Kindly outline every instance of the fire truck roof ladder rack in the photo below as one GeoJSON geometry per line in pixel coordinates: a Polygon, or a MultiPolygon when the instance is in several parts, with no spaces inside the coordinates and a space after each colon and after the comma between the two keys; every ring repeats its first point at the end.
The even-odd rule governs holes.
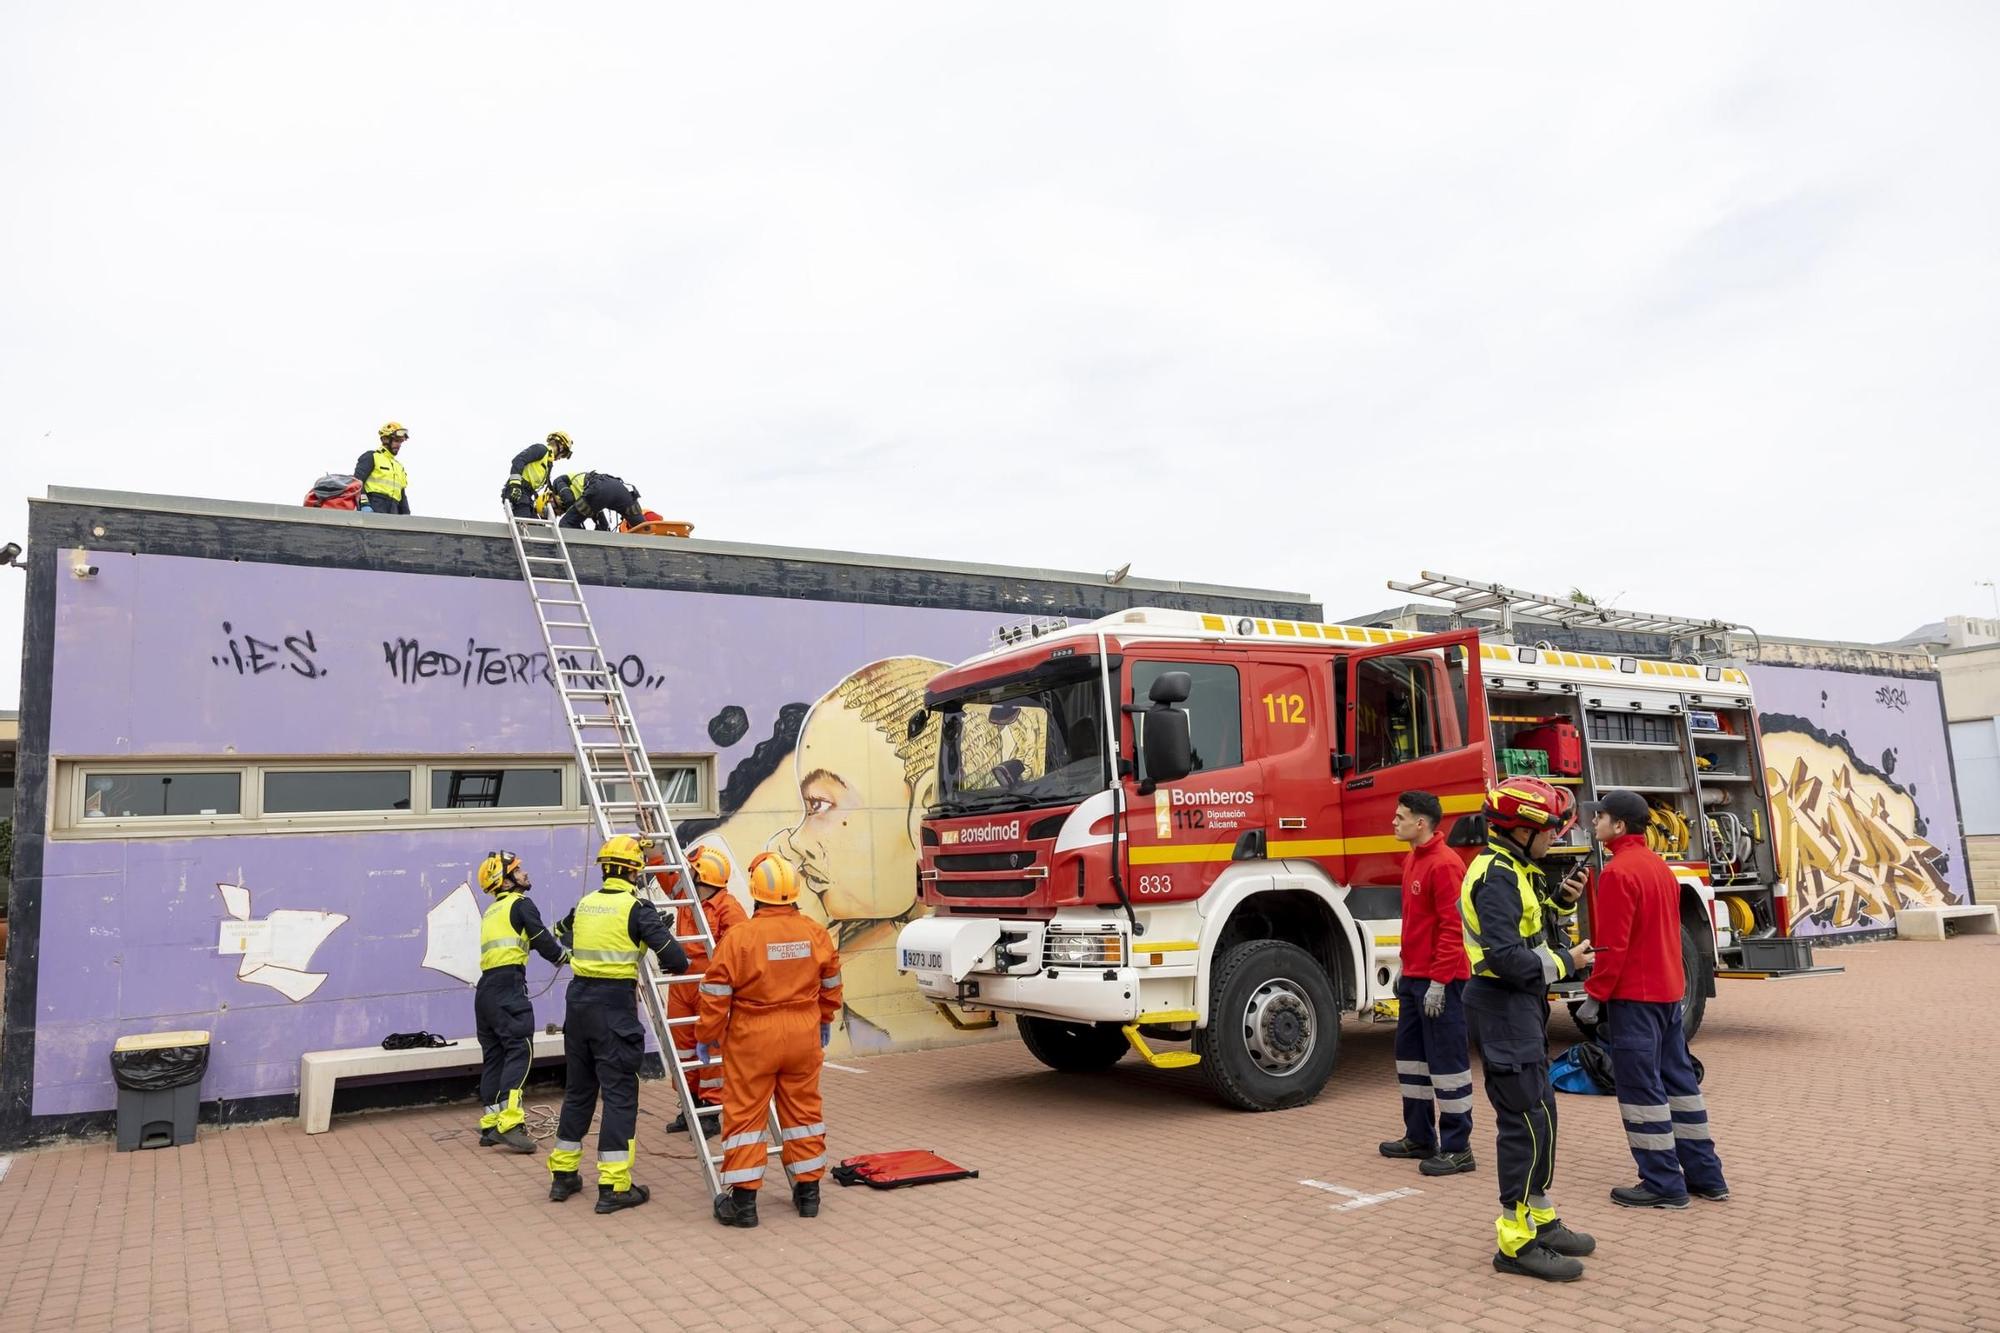
{"type": "Polygon", "coordinates": [[[1676,659],[1685,654],[1702,660],[1732,656],[1731,637],[1739,632],[1758,642],[1756,630],[1740,623],[1619,609],[1580,599],[1580,594],[1557,596],[1524,591],[1498,584],[1424,570],[1416,582],[1387,581],[1389,589],[1446,603],[1462,625],[1473,612],[1490,615],[1500,634],[1511,639],[1516,631],[1516,616],[1529,623],[1519,628],[1529,634],[1539,625],[1669,636],[1674,642],[1676,659]]]}

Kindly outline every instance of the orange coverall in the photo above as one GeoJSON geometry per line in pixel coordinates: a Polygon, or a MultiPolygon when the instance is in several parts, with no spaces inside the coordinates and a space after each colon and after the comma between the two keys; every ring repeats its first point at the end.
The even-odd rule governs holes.
{"type": "Polygon", "coordinates": [[[819,1076],[822,1059],[819,1030],[839,1013],[842,995],[839,955],[826,931],[792,906],[759,905],[753,915],[721,941],[699,987],[698,1040],[721,1049],[726,1080],[723,1116],[723,1188],[759,1188],[768,1161],[766,1111],[775,1097],[783,1160],[799,1184],[820,1180],[827,1167],[819,1076]]]}
{"type": "MultiPolygon", "coordinates": [[[[717,888],[705,898],[702,910],[717,945],[733,929],[748,919],[742,904],[725,888],[717,888]]],[[[694,907],[685,904],[677,909],[675,934],[680,937],[689,960],[689,975],[706,972],[710,956],[698,940],[687,938],[698,933],[694,907]]],[[[705,1104],[717,1104],[723,1101],[724,1075],[721,1065],[688,1070],[698,1100],[705,1104]]],[[[696,1017],[698,1010],[695,984],[680,984],[669,987],[668,1006],[669,1018],[696,1017]]],[[[695,1024],[678,1025],[671,1028],[674,1047],[683,1063],[694,1056],[697,1040],[695,1024]]]]}

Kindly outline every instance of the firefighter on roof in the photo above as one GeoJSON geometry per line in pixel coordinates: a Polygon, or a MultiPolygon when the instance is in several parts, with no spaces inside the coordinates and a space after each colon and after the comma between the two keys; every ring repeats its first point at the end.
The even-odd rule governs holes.
{"type": "MultiPolygon", "coordinates": [[[[701,900],[700,908],[685,903],[677,908],[675,932],[685,943],[692,973],[705,973],[711,960],[707,949],[700,941],[695,912],[700,910],[717,944],[749,918],[728,888],[732,868],[727,857],[715,847],[699,846],[687,856],[695,882],[693,894],[701,900]]],[[[723,1104],[724,1071],[719,1061],[691,1071],[690,1083],[701,1107],[719,1107],[723,1104]]],[[[698,1011],[698,998],[694,987],[683,984],[670,988],[668,1011],[670,1019],[695,1017],[698,1011]]],[[[697,1042],[693,1023],[672,1027],[673,1045],[683,1062],[694,1056],[697,1042]]],[[[676,1119],[667,1125],[668,1132],[687,1132],[690,1128],[689,1108],[683,1107],[676,1119]]],[[[713,1134],[720,1123],[714,1114],[698,1116],[705,1134],[713,1134]]],[[[678,886],[671,877],[662,883],[669,893],[678,896],[678,886]]]]}
{"type": "Polygon", "coordinates": [[[561,1202],[581,1190],[581,1148],[601,1089],[604,1110],[597,1155],[599,1190],[596,1212],[608,1213],[646,1203],[650,1191],[631,1180],[637,1118],[638,1076],[645,1037],[636,1010],[637,973],[647,949],[653,951],[665,973],[680,974],[687,970],[687,957],[656,908],[636,896],[635,880],[643,874],[647,842],[624,834],[606,840],[596,857],[604,880],[600,889],[584,897],[555,930],[570,947],[573,978],[567,991],[564,1032],[567,1061],[567,1087],[549,1165],[552,1175],[550,1201],[561,1202]]]}
{"type": "Polygon", "coordinates": [[[559,967],[568,956],[546,928],[533,902],[526,896],[533,886],[518,855],[505,851],[495,851],[484,858],[477,871],[478,887],[495,899],[482,917],[480,935],[480,977],[475,993],[475,1030],[482,1054],[480,1088],[482,1107],[480,1146],[502,1146],[526,1155],[536,1151],[533,1141],[523,1128],[522,1088],[532,1063],[534,1015],[525,980],[525,966],[530,948],[559,967]]]}
{"type": "Polygon", "coordinates": [[[400,450],[409,438],[409,433],[399,422],[390,421],[378,429],[378,449],[360,455],[353,475],[363,483],[362,508],[375,513],[407,515],[411,513],[407,491],[407,472],[399,460],[400,450]]]}
{"type": "Polygon", "coordinates": [[[757,1193],[767,1169],[767,1112],[775,1096],[782,1160],[792,1174],[794,1203],[801,1217],[817,1217],[827,1160],[819,1075],[831,1024],[841,1004],[840,957],[823,927],[798,912],[799,879],[791,863],[767,852],[753,859],[748,871],[755,914],[719,944],[700,988],[697,1056],[705,1061],[712,1050],[720,1049],[726,1080],[723,1122],[723,1192],[714,1199],[713,1214],[725,1226],[757,1226],[757,1193]]]}
{"type": "Polygon", "coordinates": [[[573,451],[572,441],[564,431],[552,431],[543,443],[531,445],[512,458],[510,474],[503,488],[503,498],[517,518],[531,518],[536,516],[535,496],[548,484],[553,465],[570,457],[573,451]]]}
{"type": "Polygon", "coordinates": [[[588,522],[601,531],[616,531],[621,523],[635,525],[646,521],[638,490],[614,475],[596,472],[581,472],[555,477],[549,485],[550,507],[561,516],[561,527],[581,529],[588,522]]]}
{"type": "Polygon", "coordinates": [[[1595,1250],[1592,1238],[1564,1227],[1548,1194],[1555,1173],[1556,1119],[1546,1046],[1549,984],[1588,967],[1593,952],[1587,943],[1568,948],[1549,939],[1540,861],[1567,824],[1574,805],[1564,792],[1536,778],[1511,778],[1489,794],[1483,810],[1488,826],[1487,849],[1467,868],[1459,901],[1471,974],[1465,993],[1466,1014],[1482,1053],[1485,1087],[1496,1121],[1496,1159],[1501,1210],[1496,1226],[1499,1247],[1492,1264],[1500,1272],[1568,1282],[1583,1275],[1580,1258],[1595,1250]]]}
{"type": "Polygon", "coordinates": [[[1463,994],[1469,972],[1457,902],[1466,867],[1440,830],[1444,811],[1436,795],[1414,790],[1401,795],[1391,826],[1397,838],[1410,845],[1403,872],[1401,903],[1401,975],[1396,992],[1399,1001],[1395,1049],[1405,1128],[1403,1138],[1378,1146],[1384,1157],[1421,1159],[1419,1170],[1426,1176],[1445,1176],[1473,1171],[1475,1164],[1470,1150],[1472,1083],[1463,994]]]}

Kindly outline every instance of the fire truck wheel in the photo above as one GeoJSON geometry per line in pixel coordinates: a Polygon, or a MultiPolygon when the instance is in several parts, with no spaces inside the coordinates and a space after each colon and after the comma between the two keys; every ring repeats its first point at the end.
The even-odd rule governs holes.
{"type": "Polygon", "coordinates": [[[1103,1071],[1116,1064],[1130,1047],[1120,1027],[1022,1016],[1016,1023],[1025,1046],[1038,1061],[1053,1070],[1070,1073],[1103,1071]]]}
{"type": "Polygon", "coordinates": [[[1681,928],[1682,958],[1687,985],[1685,1000],[1684,1029],[1687,1039],[1691,1042],[1703,1023],[1713,965],[1712,957],[1706,956],[1701,948],[1694,932],[1684,923],[1681,928]]]}
{"type": "Polygon", "coordinates": [[[1338,1056],[1340,1011],[1332,985],[1320,963],[1298,946],[1275,940],[1253,940],[1236,945],[1217,961],[1211,978],[1208,1026],[1197,1031],[1196,1047],[1209,1083],[1224,1100],[1243,1110],[1266,1111],[1302,1106],[1314,1100],[1332,1075],[1338,1056]]]}

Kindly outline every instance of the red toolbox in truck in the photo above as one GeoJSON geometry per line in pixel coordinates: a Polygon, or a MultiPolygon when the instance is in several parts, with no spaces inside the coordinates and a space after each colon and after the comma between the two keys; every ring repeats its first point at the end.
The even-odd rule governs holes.
{"type": "Polygon", "coordinates": [[[1543,750],[1549,757],[1550,774],[1571,777],[1581,776],[1583,769],[1582,738],[1579,729],[1566,719],[1546,719],[1542,725],[1516,733],[1511,743],[1514,748],[1543,750]]]}

